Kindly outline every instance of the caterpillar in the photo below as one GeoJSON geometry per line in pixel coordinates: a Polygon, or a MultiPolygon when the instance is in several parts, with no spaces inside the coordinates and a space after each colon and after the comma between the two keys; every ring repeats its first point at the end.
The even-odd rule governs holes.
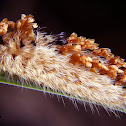
{"type": "Polygon", "coordinates": [[[61,32],[60,34],[56,35],[48,35],[44,32],[39,32],[37,23],[34,23],[35,19],[32,15],[28,15],[22,14],[20,19],[16,23],[5,18],[0,22],[0,34],[2,38],[0,45],[0,71],[10,75],[10,76],[25,80],[25,82],[32,83],[43,89],[49,90],[55,93],[59,93],[66,96],[83,102],[84,101],[100,105],[111,110],[115,110],[120,111],[126,113],[126,64],[123,59],[118,56],[114,56],[109,48],[99,48],[99,44],[95,43],[95,39],[88,39],[82,36],[78,37],[76,33],[71,33],[70,37],[66,37],[65,33],[61,32]]]}

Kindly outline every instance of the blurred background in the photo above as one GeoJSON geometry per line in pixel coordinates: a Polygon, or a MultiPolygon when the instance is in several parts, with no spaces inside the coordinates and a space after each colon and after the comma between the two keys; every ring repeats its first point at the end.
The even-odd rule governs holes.
{"type": "MultiPolygon", "coordinates": [[[[77,36],[83,36],[88,38],[95,39],[96,43],[100,43],[100,47],[106,47],[110,48],[115,55],[119,55],[125,59],[126,57],[125,49],[126,45],[126,12],[125,8],[126,4],[122,2],[116,2],[112,3],[108,2],[96,2],[80,0],[26,0],[1,0],[0,7],[0,20],[6,17],[9,20],[17,21],[20,17],[22,13],[26,14],[30,14],[34,15],[37,23],[42,27],[47,27],[48,34],[57,34],[61,32],[66,32],[68,37],[73,31],[79,35],[77,36]]],[[[104,126],[124,126],[126,121],[126,114],[120,113],[120,119],[115,117],[111,112],[110,115],[101,107],[97,106],[99,110],[99,115],[94,106],[94,114],[91,110],[89,104],[86,105],[87,111],[86,111],[84,105],[78,104],[79,111],[70,100],[64,97],[65,106],[61,97],[58,101],[57,96],[53,96],[42,92],[35,91],[21,88],[7,85],[0,84],[0,126],[36,126],[93,126],[91,125],[104,126]]]]}

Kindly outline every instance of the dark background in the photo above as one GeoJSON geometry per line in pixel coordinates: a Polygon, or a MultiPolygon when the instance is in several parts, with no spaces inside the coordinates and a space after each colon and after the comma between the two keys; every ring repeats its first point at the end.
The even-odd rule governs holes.
{"type": "MultiPolygon", "coordinates": [[[[115,55],[119,55],[125,59],[126,57],[125,49],[126,45],[126,13],[125,8],[126,4],[122,2],[118,2],[114,1],[114,3],[100,1],[96,2],[80,0],[47,0],[2,0],[0,4],[0,20],[6,17],[10,20],[16,21],[16,20],[20,19],[20,16],[23,12],[25,14],[30,14],[34,15],[37,23],[42,27],[47,27],[48,34],[56,34],[62,31],[66,32],[68,37],[72,32],[76,32],[79,36],[83,36],[94,39],[100,44],[100,47],[106,47],[110,48],[115,55]]],[[[99,109],[100,116],[94,107],[95,114],[91,112],[89,105],[86,105],[87,109],[87,113],[84,108],[82,104],[78,104],[79,110],[75,108],[72,102],[65,98],[64,97],[65,105],[64,107],[61,97],[59,101],[55,95],[52,99],[47,93],[46,96],[41,92],[26,89],[0,84],[0,126],[6,125],[9,126],[44,126],[95,126],[114,126],[124,126],[126,122],[126,115],[120,112],[120,118],[122,119],[116,118],[111,112],[110,117],[107,113],[101,106],[99,109]]]]}

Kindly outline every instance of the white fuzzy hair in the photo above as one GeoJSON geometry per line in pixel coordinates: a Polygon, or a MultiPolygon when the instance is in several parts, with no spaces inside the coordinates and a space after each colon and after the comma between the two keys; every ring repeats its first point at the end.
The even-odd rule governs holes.
{"type": "MultiPolygon", "coordinates": [[[[113,85],[113,81],[109,76],[105,75],[99,75],[92,72],[83,66],[79,65],[75,65],[75,66],[71,63],[69,61],[71,54],[63,55],[62,55],[57,51],[57,47],[58,46],[47,44],[52,42],[54,38],[50,35],[46,35],[42,33],[38,32],[36,38],[35,43],[36,41],[36,46],[25,46],[21,49],[21,53],[19,53],[14,59],[13,56],[9,51],[8,47],[5,46],[7,45],[1,45],[0,54],[1,60],[0,65],[0,69],[8,72],[12,75],[16,75],[26,80],[28,80],[36,82],[36,84],[45,86],[55,91],[56,92],[62,92],[62,93],[70,96],[75,98],[76,99],[85,100],[94,103],[102,105],[102,106],[121,111],[126,112],[126,107],[125,103],[124,90],[122,87],[113,85]]],[[[91,55],[87,52],[81,52],[86,55],[91,55]]],[[[12,39],[9,41],[13,41],[12,39]]]]}

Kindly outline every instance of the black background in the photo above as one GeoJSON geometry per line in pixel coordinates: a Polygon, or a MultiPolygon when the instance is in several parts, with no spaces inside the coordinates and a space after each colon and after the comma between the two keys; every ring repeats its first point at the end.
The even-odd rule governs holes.
{"type": "MultiPolygon", "coordinates": [[[[126,57],[125,51],[126,43],[126,13],[125,8],[126,4],[122,2],[118,2],[114,1],[114,3],[100,1],[96,1],[72,0],[49,0],[2,0],[0,4],[0,20],[6,17],[10,20],[16,21],[16,20],[20,19],[20,15],[23,13],[26,14],[30,14],[34,15],[37,23],[42,27],[47,27],[48,34],[56,34],[62,31],[66,33],[68,37],[72,32],[76,32],[79,36],[83,36],[94,39],[100,44],[100,47],[106,47],[111,48],[112,52],[116,55],[120,55],[124,60],[126,57]]],[[[53,125],[58,126],[93,126],[91,125],[104,126],[124,126],[126,121],[126,115],[120,112],[120,118],[122,119],[116,118],[112,113],[110,117],[105,110],[101,106],[99,109],[100,116],[94,107],[95,113],[91,112],[89,105],[86,105],[87,109],[87,113],[84,108],[82,104],[78,104],[79,110],[75,108],[72,102],[65,98],[64,97],[65,105],[62,103],[62,99],[60,99],[60,103],[54,95],[52,99],[47,93],[46,96],[41,92],[10,86],[0,84],[0,126],[6,125],[11,126],[28,126],[26,125],[35,126],[49,126],[53,125]]]]}

